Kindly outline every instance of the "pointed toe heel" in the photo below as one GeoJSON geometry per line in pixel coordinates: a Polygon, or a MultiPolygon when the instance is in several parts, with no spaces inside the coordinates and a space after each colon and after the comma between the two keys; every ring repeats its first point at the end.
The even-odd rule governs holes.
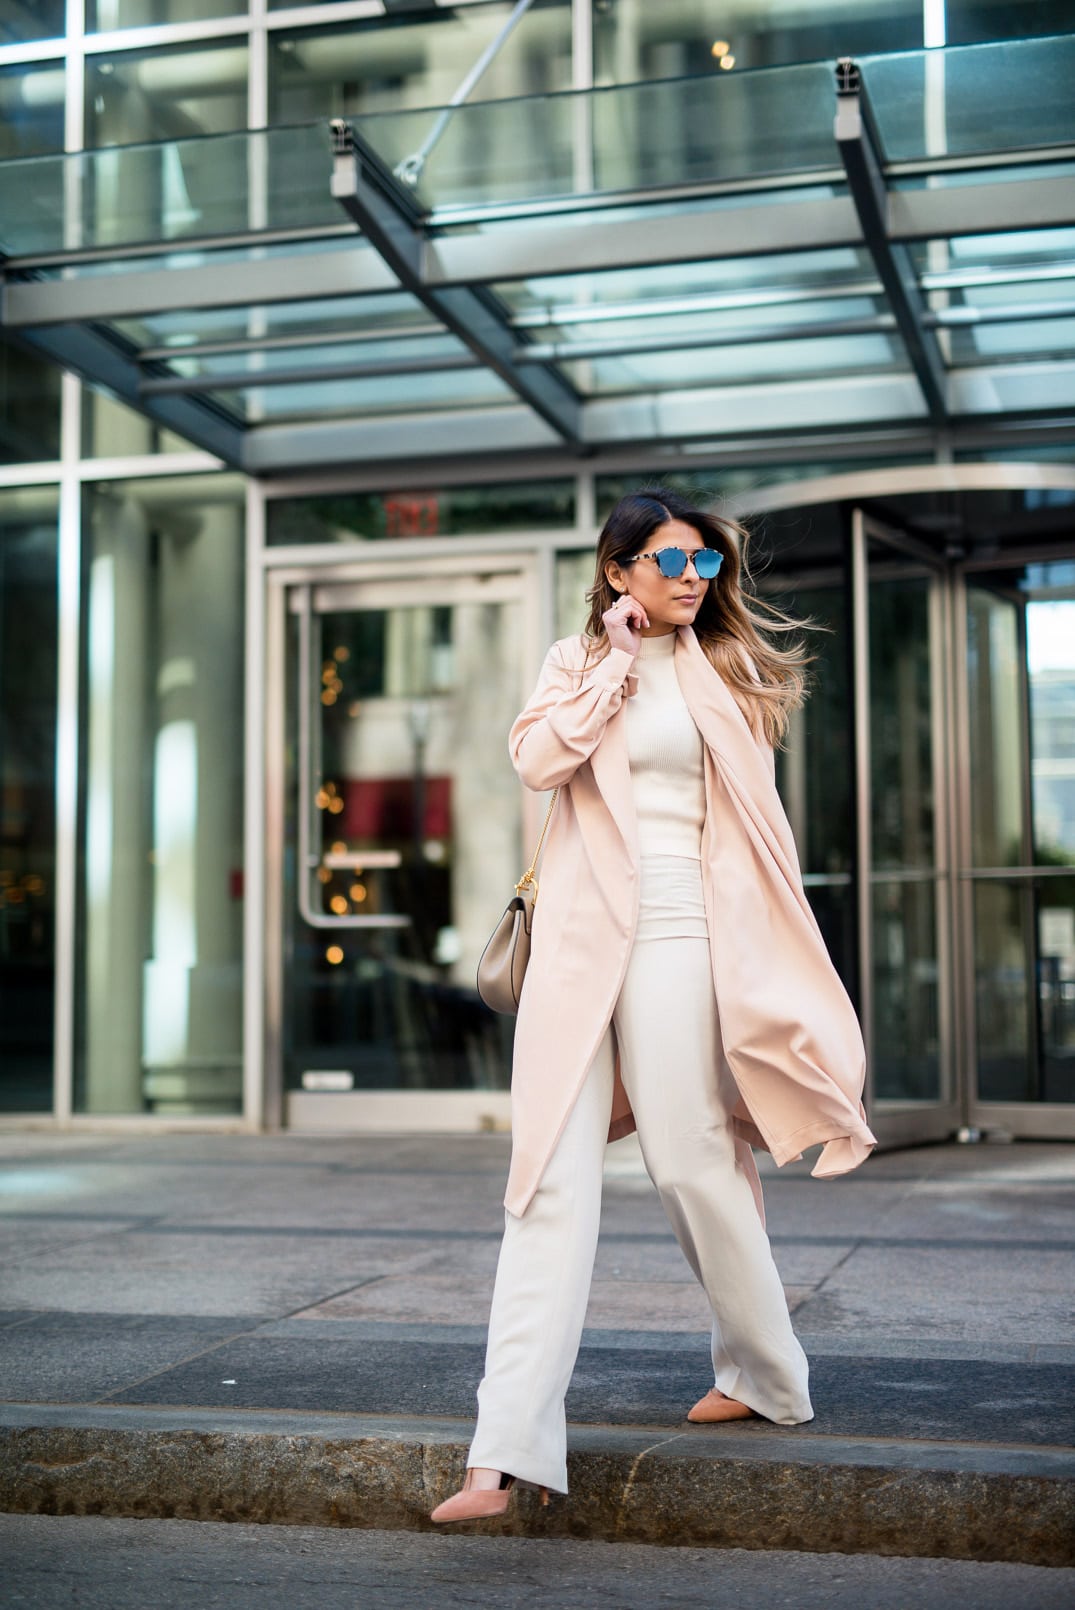
{"type": "Polygon", "coordinates": [[[689,1422],[700,1424],[712,1424],[758,1417],[755,1411],[748,1406],[726,1396],[714,1387],[689,1410],[686,1417],[689,1422]]]}
{"type": "MultiPolygon", "coordinates": [[[[453,1523],[503,1517],[507,1512],[518,1487],[514,1476],[502,1475],[500,1488],[477,1488],[472,1485],[472,1473],[468,1470],[463,1488],[433,1510],[429,1519],[436,1524],[453,1523]]],[[[548,1505],[548,1490],[542,1486],[539,1490],[542,1504],[548,1505]]]]}

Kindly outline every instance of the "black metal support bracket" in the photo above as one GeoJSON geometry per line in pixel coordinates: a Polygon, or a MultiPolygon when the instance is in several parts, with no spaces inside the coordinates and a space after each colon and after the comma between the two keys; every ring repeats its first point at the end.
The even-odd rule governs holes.
{"type": "Polygon", "coordinates": [[[537,366],[520,367],[516,361],[518,339],[497,299],[485,288],[434,286],[428,282],[425,270],[428,241],[420,212],[411,193],[390,172],[346,120],[333,120],[331,127],[334,164],[331,187],[333,197],[358,226],[406,290],[412,294],[489,369],[496,374],[565,441],[577,445],[581,436],[581,401],[572,389],[555,373],[537,366]]]}
{"type": "Polygon", "coordinates": [[[851,58],[841,58],[836,65],[837,107],[835,133],[852,198],[867,246],[882,284],[932,420],[940,426],[948,417],[945,367],[937,340],[927,321],[928,311],[907,247],[892,241],[889,229],[889,200],[879,154],[880,146],[858,65],[851,58]]]}
{"type": "Polygon", "coordinates": [[[10,332],[9,338],[17,341],[24,349],[45,358],[91,383],[105,386],[121,400],[160,427],[168,429],[233,467],[242,468],[244,447],[242,425],[207,397],[197,398],[184,395],[147,397],[142,394],[143,375],[135,353],[91,326],[73,323],[10,332]]]}

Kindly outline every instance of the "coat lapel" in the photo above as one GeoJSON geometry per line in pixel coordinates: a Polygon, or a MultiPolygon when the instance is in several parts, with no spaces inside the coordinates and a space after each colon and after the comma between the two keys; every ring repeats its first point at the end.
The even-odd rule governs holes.
{"type": "Polygon", "coordinates": [[[629,859],[638,861],[638,833],[626,738],[626,700],[620,708],[608,721],[602,741],[593,752],[590,763],[597,786],[620,835],[629,859]]]}

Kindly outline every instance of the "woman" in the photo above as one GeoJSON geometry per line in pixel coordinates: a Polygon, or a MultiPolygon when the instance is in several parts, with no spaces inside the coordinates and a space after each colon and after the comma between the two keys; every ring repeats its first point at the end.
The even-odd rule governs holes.
{"type": "Polygon", "coordinates": [[[806,901],[790,830],[775,790],[773,750],[803,692],[803,648],[774,646],[767,634],[790,632],[796,623],[744,594],[740,529],[661,489],[622,498],[601,532],[587,631],[552,646],[534,694],[509,734],[513,764],[529,789],[561,789],[551,820],[515,1041],[512,1095],[513,1153],[477,1425],[464,1488],[432,1512],[437,1523],[503,1514],[517,1482],[567,1492],[564,1398],[579,1347],[597,1241],[605,1143],[637,1128],[645,1162],[680,1245],[713,1308],[713,1385],[686,1416],[707,1424],[757,1415],[788,1426],[812,1419],[806,1359],[796,1339],[766,1235],[752,1143],[768,1147],[779,1165],[824,1142],[814,1174],[828,1176],[858,1166],[875,1143],[860,1102],[865,1061],[859,1027],[806,901]]]}

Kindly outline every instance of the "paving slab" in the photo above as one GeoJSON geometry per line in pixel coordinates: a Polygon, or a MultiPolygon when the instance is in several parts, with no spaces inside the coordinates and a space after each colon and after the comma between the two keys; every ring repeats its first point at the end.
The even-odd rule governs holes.
{"type": "Polygon", "coordinates": [[[1071,1294],[1075,1285],[1075,1249],[1050,1250],[1047,1242],[1040,1242],[1031,1250],[1006,1244],[1007,1256],[999,1256],[997,1245],[894,1246],[877,1242],[857,1246],[799,1309],[796,1322],[815,1333],[860,1333],[875,1329],[891,1336],[955,1339],[971,1335],[988,1342],[1010,1338],[1015,1326],[1039,1343],[1065,1343],[1072,1338],[1071,1294]]]}
{"type": "Polygon", "coordinates": [[[151,1376],[155,1377],[194,1355],[218,1346],[245,1326],[243,1319],[190,1316],[161,1318],[138,1314],[62,1314],[47,1312],[27,1316],[23,1324],[0,1327],[0,1397],[9,1401],[85,1402],[99,1399],[151,1376]]]}

